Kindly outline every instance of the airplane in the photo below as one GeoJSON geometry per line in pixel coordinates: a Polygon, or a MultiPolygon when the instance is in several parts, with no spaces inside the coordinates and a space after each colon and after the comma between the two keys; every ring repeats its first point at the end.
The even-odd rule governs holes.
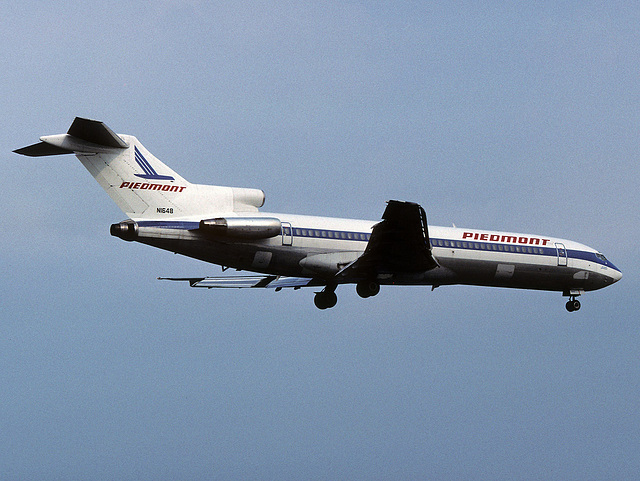
{"type": "Polygon", "coordinates": [[[380,221],[374,221],[260,212],[266,197],[262,190],[190,183],[151,154],[134,136],[117,134],[100,121],[76,117],[67,133],[40,137],[40,142],[14,151],[19,154],[35,157],[65,154],[74,154],[128,218],[110,226],[110,234],[126,241],[138,242],[221,266],[223,270],[250,271],[252,275],[157,279],[188,282],[191,287],[210,288],[289,288],[316,287],[314,302],[319,309],[333,308],[337,302],[336,288],[343,284],[355,284],[356,293],[363,298],[375,296],[383,285],[422,285],[436,287],[455,284],[556,291],[569,298],[565,308],[571,313],[582,307],[577,297],[588,291],[604,288],[622,279],[622,272],[599,251],[574,241],[548,236],[465,228],[428,226],[425,210],[417,203],[389,199],[380,221]]]}

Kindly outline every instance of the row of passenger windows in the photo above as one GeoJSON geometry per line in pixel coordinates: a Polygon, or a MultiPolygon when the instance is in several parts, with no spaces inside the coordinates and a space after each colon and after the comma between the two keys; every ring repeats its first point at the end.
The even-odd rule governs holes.
{"type": "MultiPolygon", "coordinates": [[[[432,245],[436,247],[448,247],[469,249],[506,252],[537,254],[544,254],[544,249],[537,247],[487,243],[483,243],[437,239],[431,239],[432,245]]],[[[312,229],[283,227],[283,235],[291,235],[292,230],[294,236],[301,237],[330,238],[328,239],[349,240],[368,241],[371,234],[362,233],[312,229]]]]}
{"type": "Polygon", "coordinates": [[[438,239],[432,239],[432,245],[439,247],[454,247],[468,249],[483,250],[534,254],[543,254],[544,252],[543,248],[526,246],[483,243],[478,243],[462,241],[453,241],[438,239]]]}
{"type": "Polygon", "coordinates": [[[344,240],[349,240],[368,241],[370,237],[370,234],[351,232],[325,230],[298,228],[283,227],[283,235],[291,235],[291,231],[293,230],[293,235],[299,237],[309,237],[324,238],[344,240]]]}

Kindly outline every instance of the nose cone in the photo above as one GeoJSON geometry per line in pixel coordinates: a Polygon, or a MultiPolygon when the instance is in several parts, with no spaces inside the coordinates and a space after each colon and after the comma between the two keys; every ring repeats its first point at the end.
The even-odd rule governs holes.
{"type": "Polygon", "coordinates": [[[614,283],[618,281],[622,278],[622,273],[617,268],[614,268],[610,269],[610,274],[612,281],[612,283],[614,283]]]}
{"type": "Polygon", "coordinates": [[[602,266],[598,267],[596,271],[589,277],[585,284],[586,290],[595,290],[604,288],[613,284],[620,280],[622,277],[621,271],[614,267],[609,263],[608,267],[602,268],[602,266]]]}

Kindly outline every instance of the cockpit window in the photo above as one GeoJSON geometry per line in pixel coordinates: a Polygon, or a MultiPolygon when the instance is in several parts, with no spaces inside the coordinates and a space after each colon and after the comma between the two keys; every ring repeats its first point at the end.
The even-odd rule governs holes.
{"type": "Polygon", "coordinates": [[[602,261],[607,262],[607,258],[604,255],[600,253],[596,253],[596,257],[597,257],[602,260],[602,261]]]}

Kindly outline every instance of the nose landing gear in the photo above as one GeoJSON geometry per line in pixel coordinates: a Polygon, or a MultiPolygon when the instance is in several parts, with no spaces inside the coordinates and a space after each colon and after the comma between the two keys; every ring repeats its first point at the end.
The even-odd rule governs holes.
{"type": "Polygon", "coordinates": [[[582,304],[577,300],[577,297],[584,293],[584,289],[570,289],[563,291],[563,296],[570,297],[566,304],[566,308],[568,312],[573,312],[579,310],[582,304]]]}
{"type": "Polygon", "coordinates": [[[570,296],[570,300],[566,303],[566,308],[568,312],[573,312],[579,310],[581,306],[581,302],[576,299],[576,296],[570,296]]]}

